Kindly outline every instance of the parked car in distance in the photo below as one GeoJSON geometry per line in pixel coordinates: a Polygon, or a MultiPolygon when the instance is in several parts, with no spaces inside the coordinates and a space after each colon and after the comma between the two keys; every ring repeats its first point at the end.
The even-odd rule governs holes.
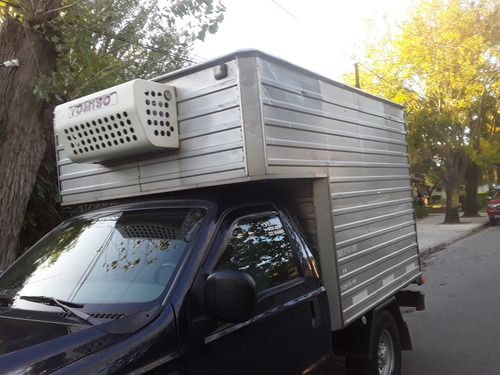
{"type": "Polygon", "coordinates": [[[497,190],[493,197],[490,200],[487,206],[487,212],[490,222],[491,226],[495,225],[497,220],[500,220],[500,190],[497,190]]]}

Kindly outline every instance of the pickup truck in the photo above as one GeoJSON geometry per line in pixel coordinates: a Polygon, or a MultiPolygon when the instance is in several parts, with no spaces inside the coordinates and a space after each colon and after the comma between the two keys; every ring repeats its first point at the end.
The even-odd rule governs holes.
{"type": "Polygon", "coordinates": [[[400,309],[404,306],[419,310],[424,309],[424,295],[410,285],[423,283],[411,186],[403,106],[320,76],[252,49],[238,52],[149,81],[135,80],[60,105],[55,109],[56,154],[61,201],[64,206],[96,208],[63,223],[50,232],[0,275],[0,374],[332,374],[341,357],[349,375],[400,375],[402,350],[412,350],[410,334],[400,309]]]}
{"type": "MultiPolygon", "coordinates": [[[[318,266],[284,197],[233,190],[204,199],[180,198],[115,206],[84,214],[63,223],[38,243],[0,277],[0,367],[4,374],[26,373],[105,374],[113,373],[190,374],[300,374],[333,373],[335,356],[326,291],[319,275],[318,266]]],[[[393,374],[400,366],[401,347],[409,349],[408,331],[398,312],[397,299],[393,296],[364,317],[365,329],[357,327],[353,342],[373,330],[369,351],[373,351],[371,361],[348,356],[347,363],[354,362],[370,375],[391,366],[382,373],[393,374]]]]}

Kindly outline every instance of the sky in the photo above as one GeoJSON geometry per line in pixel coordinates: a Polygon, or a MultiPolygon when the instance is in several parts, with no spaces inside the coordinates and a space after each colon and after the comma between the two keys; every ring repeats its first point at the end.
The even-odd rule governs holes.
{"type": "Polygon", "coordinates": [[[355,61],[351,58],[356,52],[356,48],[362,45],[366,37],[365,25],[366,19],[372,19],[376,25],[382,25],[385,16],[392,20],[400,20],[415,0],[251,0],[221,0],[226,7],[225,18],[216,34],[207,36],[204,42],[197,43],[192,56],[194,61],[203,61],[242,49],[255,48],[332,79],[339,79],[342,74],[353,71],[355,61]]]}

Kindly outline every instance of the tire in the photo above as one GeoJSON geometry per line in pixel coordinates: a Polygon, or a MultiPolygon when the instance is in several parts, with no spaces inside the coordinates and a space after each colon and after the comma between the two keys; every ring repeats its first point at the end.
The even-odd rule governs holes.
{"type": "Polygon", "coordinates": [[[496,219],[494,218],[490,218],[490,224],[491,226],[495,226],[496,224],[496,219]]]}
{"type": "Polygon", "coordinates": [[[399,330],[395,321],[391,314],[384,310],[377,314],[376,320],[374,323],[374,334],[371,340],[371,351],[375,354],[372,359],[352,357],[346,357],[346,370],[348,375],[401,375],[401,346],[399,330]]]}

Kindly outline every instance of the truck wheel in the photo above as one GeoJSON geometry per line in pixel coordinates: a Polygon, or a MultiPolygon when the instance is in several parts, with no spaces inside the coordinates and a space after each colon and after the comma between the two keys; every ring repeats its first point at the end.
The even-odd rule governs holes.
{"type": "Polygon", "coordinates": [[[490,218],[490,224],[491,226],[495,226],[496,222],[495,218],[490,218]]]}
{"type": "Polygon", "coordinates": [[[370,359],[351,357],[346,357],[346,366],[347,374],[352,375],[360,374],[367,375],[401,375],[401,345],[399,331],[394,319],[390,313],[386,311],[382,311],[377,315],[377,319],[374,323],[374,336],[370,345],[375,345],[373,349],[374,357],[370,359]]]}

